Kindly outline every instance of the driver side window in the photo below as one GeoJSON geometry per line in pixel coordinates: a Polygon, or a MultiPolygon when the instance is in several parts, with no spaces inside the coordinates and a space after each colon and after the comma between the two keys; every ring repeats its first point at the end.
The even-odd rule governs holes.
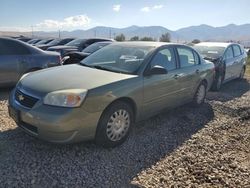
{"type": "Polygon", "coordinates": [[[163,49],[157,52],[157,53],[153,58],[151,62],[151,68],[157,65],[158,66],[164,67],[166,70],[170,71],[176,69],[176,63],[175,56],[173,48],[165,48],[167,49],[163,49]]]}

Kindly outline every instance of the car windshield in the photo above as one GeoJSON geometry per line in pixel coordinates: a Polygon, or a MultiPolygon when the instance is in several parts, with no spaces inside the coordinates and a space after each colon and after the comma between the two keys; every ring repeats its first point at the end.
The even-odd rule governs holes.
{"type": "Polygon", "coordinates": [[[217,59],[223,55],[225,48],[226,47],[210,46],[203,46],[197,45],[192,47],[194,47],[194,49],[195,49],[200,53],[203,58],[217,59]]]}
{"type": "Polygon", "coordinates": [[[95,43],[85,48],[82,52],[89,53],[93,53],[98,50],[111,43],[95,43]]]}
{"type": "Polygon", "coordinates": [[[36,45],[45,44],[50,40],[46,39],[44,40],[42,40],[37,43],[36,44],[36,45]]]}
{"type": "Polygon", "coordinates": [[[147,55],[154,47],[152,46],[145,46],[125,45],[119,44],[121,45],[110,45],[103,48],[94,53],[90,56],[81,61],[82,65],[91,67],[99,69],[128,74],[135,74],[138,69],[147,55]]]}
{"type": "Polygon", "coordinates": [[[79,45],[85,41],[87,40],[85,39],[76,39],[66,44],[66,46],[77,46],[75,47],[81,46],[79,45]]]}
{"type": "Polygon", "coordinates": [[[52,40],[52,41],[47,44],[49,45],[56,45],[62,40],[60,39],[54,39],[56,40],[52,40]]]}

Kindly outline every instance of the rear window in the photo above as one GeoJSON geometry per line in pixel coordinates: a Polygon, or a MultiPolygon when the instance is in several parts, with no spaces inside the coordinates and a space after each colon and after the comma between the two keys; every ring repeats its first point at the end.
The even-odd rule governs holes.
{"type": "Polygon", "coordinates": [[[0,39],[0,55],[27,55],[31,53],[29,49],[27,49],[29,48],[16,41],[2,39],[1,41],[0,39]]]}

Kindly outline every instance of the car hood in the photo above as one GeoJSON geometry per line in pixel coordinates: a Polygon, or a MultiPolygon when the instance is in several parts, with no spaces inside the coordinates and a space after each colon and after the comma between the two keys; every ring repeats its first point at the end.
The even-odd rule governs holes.
{"type": "Polygon", "coordinates": [[[68,65],[46,69],[39,71],[34,72],[29,74],[20,80],[17,86],[20,90],[26,91],[38,97],[42,97],[48,93],[59,90],[72,89],[85,89],[89,90],[95,88],[115,82],[136,77],[138,75],[130,75],[101,70],[80,65],[68,65]]]}
{"type": "Polygon", "coordinates": [[[79,49],[75,46],[69,46],[61,45],[59,46],[54,46],[49,48],[49,50],[56,50],[69,49],[79,49]]]}

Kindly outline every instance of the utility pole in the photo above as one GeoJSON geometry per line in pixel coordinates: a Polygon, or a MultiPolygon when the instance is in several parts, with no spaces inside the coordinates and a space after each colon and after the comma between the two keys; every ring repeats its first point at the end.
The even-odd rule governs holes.
{"type": "Polygon", "coordinates": [[[33,27],[35,26],[31,25],[32,37],[33,39],[34,35],[34,31],[33,27]]]}
{"type": "Polygon", "coordinates": [[[61,32],[59,28],[59,40],[61,37],[61,32]]]}

